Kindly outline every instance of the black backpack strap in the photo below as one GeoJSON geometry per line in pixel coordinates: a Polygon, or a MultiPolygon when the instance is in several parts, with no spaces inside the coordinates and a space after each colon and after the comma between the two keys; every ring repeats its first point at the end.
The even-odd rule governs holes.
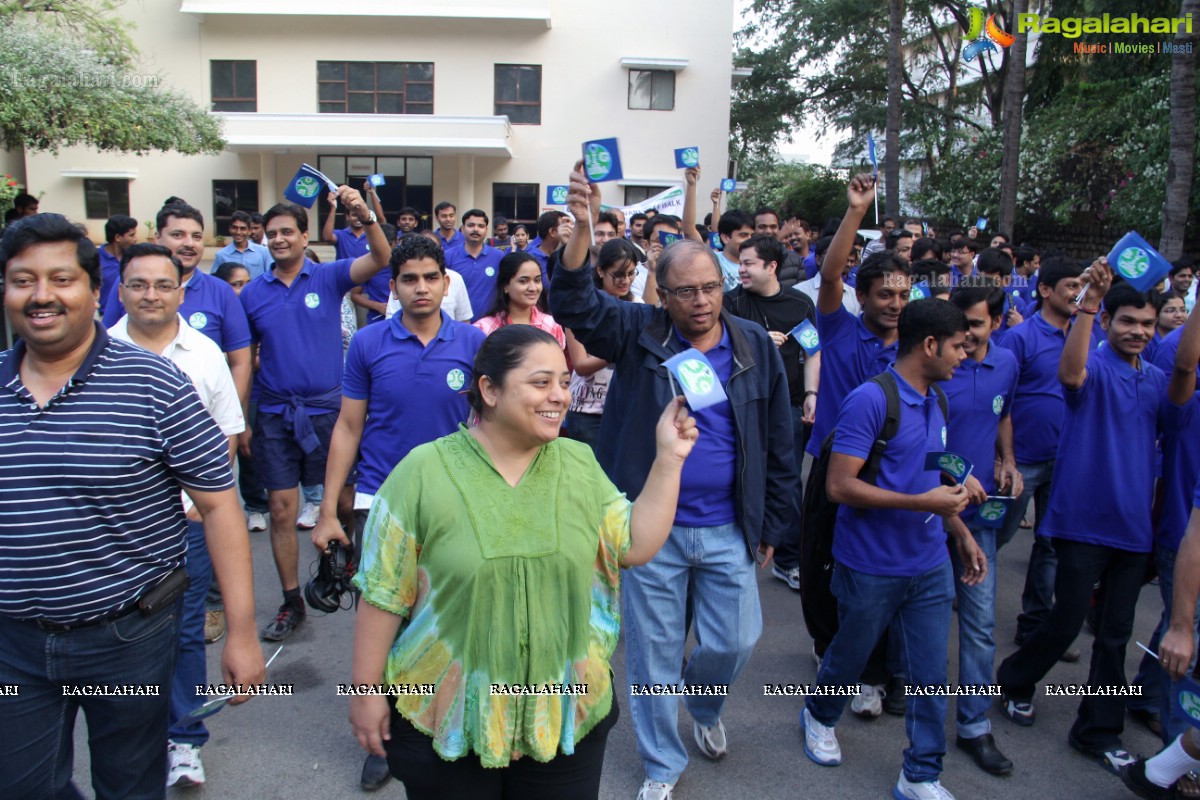
{"type": "Polygon", "coordinates": [[[930,385],[936,394],[938,404],[941,410],[946,424],[948,425],[949,421],[949,416],[948,399],[941,387],[936,382],[930,385]]]}
{"type": "Polygon", "coordinates": [[[883,453],[888,443],[898,432],[900,423],[901,405],[898,387],[894,377],[888,371],[872,377],[870,381],[880,386],[884,393],[886,404],[885,418],[882,430],[872,446],[871,451],[859,476],[864,481],[873,485],[877,480],[883,453]]]}

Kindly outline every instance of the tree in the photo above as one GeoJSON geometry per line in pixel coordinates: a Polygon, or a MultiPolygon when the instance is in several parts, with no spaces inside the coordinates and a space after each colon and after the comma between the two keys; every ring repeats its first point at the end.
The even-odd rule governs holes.
{"type": "Polygon", "coordinates": [[[185,154],[220,153],[224,147],[218,119],[180,92],[160,87],[161,79],[158,75],[132,73],[124,66],[136,58],[136,51],[123,47],[108,55],[79,47],[78,41],[64,36],[60,28],[77,25],[78,38],[88,42],[88,30],[104,30],[102,25],[77,18],[73,24],[64,19],[57,25],[37,25],[38,13],[24,10],[26,5],[49,8],[85,6],[89,4],[64,0],[36,3],[29,1],[0,5],[0,24],[6,28],[0,40],[0,147],[56,152],[62,146],[88,145],[102,151],[143,153],[174,150],[185,154]]]}
{"type": "MultiPolygon", "coordinates": [[[[1170,84],[1170,120],[1169,151],[1160,243],[1161,252],[1167,259],[1176,259],[1182,256],[1187,219],[1193,186],[1196,140],[1196,50],[1200,45],[1200,39],[1195,32],[1187,33],[1181,25],[1174,39],[1177,48],[1172,57],[1170,84]]],[[[1200,0],[1183,0],[1180,16],[1191,16],[1194,23],[1200,22],[1200,0]]]]}
{"type": "MultiPolygon", "coordinates": [[[[1016,217],[1016,198],[1018,181],[1025,88],[1025,65],[1028,39],[1027,34],[1018,30],[1010,51],[1010,61],[1006,78],[1003,111],[1004,142],[1000,178],[999,231],[1012,238],[1016,217]]],[[[1012,19],[1018,19],[1026,12],[1027,0],[1013,0],[1012,19]]]]}
{"type": "Polygon", "coordinates": [[[885,214],[899,217],[900,146],[902,71],[902,41],[904,10],[903,0],[889,0],[887,67],[887,91],[885,177],[885,214]]]}
{"type": "Polygon", "coordinates": [[[749,188],[729,195],[728,207],[752,212],[763,205],[777,209],[784,219],[794,216],[802,217],[819,229],[829,217],[841,217],[845,210],[847,175],[843,172],[808,164],[752,158],[742,164],[741,178],[749,188]]]}
{"type": "Polygon", "coordinates": [[[128,69],[136,62],[137,51],[128,32],[132,25],[118,14],[122,0],[0,0],[0,20],[8,22],[20,20],[51,31],[66,39],[73,40],[94,53],[102,63],[128,69]]]}

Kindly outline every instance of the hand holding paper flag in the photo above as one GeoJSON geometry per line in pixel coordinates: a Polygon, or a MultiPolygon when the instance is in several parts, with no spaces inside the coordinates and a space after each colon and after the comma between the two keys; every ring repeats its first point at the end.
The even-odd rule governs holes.
{"type": "Polygon", "coordinates": [[[698,411],[713,405],[727,401],[727,396],[713,367],[705,355],[693,347],[663,362],[670,372],[677,380],[692,411],[698,411]]]}
{"type": "Polygon", "coordinates": [[[731,178],[727,178],[721,181],[720,186],[721,192],[731,193],[736,191],[736,180],[731,178]]]}
{"type": "Polygon", "coordinates": [[[303,164],[284,191],[285,198],[292,202],[310,209],[321,192],[323,183],[329,192],[337,193],[338,187],[334,182],[314,167],[307,163],[303,164]]]}
{"type": "Polygon", "coordinates": [[[820,338],[817,330],[808,319],[802,321],[787,334],[796,340],[808,356],[814,355],[821,350],[820,338]]]}
{"type": "Polygon", "coordinates": [[[699,166],[699,160],[698,147],[686,147],[674,150],[676,167],[680,169],[684,169],[699,166]]]}
{"type": "Polygon", "coordinates": [[[588,141],[583,144],[583,158],[585,172],[589,181],[596,183],[610,181],[621,180],[623,176],[617,138],[604,139],[588,141]]]}
{"type": "Polygon", "coordinates": [[[1132,231],[1121,238],[1109,253],[1107,259],[1110,266],[1138,291],[1145,292],[1157,285],[1170,272],[1171,264],[1137,233],[1132,231]]]}

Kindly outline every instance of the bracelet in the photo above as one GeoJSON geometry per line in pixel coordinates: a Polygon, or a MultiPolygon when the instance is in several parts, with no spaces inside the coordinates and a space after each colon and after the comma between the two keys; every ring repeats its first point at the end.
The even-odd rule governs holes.
{"type": "Polygon", "coordinates": [[[805,397],[812,396],[817,396],[818,394],[819,393],[815,390],[807,390],[804,394],[805,397]]]}
{"type": "Polygon", "coordinates": [[[1100,308],[1090,309],[1086,308],[1081,305],[1077,305],[1077,312],[1089,314],[1094,315],[1098,314],[1100,308]]]}

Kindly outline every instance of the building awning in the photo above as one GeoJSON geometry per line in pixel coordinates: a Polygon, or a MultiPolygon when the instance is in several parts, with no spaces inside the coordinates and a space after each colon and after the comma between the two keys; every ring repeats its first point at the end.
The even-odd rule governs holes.
{"type": "Polygon", "coordinates": [[[627,69],[648,70],[683,71],[689,64],[689,60],[681,58],[639,57],[626,56],[621,58],[620,63],[621,67],[627,69]]]}
{"type": "Polygon", "coordinates": [[[497,20],[528,21],[547,28],[551,27],[550,0],[438,0],[434,3],[423,0],[358,0],[351,8],[324,0],[291,0],[284,2],[277,0],[181,0],[180,12],[201,15],[225,15],[229,14],[273,16],[343,16],[349,13],[356,17],[378,17],[477,20],[497,20]]]}
{"type": "Polygon", "coordinates": [[[223,136],[228,141],[227,150],[234,152],[273,152],[283,149],[300,149],[343,154],[349,149],[357,149],[377,155],[384,154],[424,156],[459,155],[511,158],[511,128],[506,116],[471,117],[463,116],[371,114],[324,114],[218,113],[224,124],[223,136]]]}

